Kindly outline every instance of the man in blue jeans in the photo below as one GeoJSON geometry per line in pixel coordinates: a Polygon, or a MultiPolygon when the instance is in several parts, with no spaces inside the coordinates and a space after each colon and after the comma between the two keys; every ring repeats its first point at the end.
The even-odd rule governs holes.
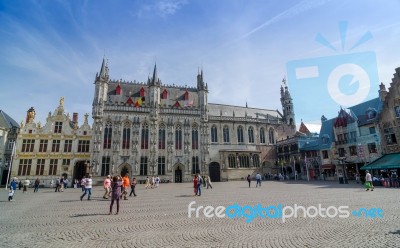
{"type": "Polygon", "coordinates": [[[261,188],[261,175],[258,173],[257,172],[255,179],[256,177],[256,187],[260,186],[261,188]]]}
{"type": "Polygon", "coordinates": [[[88,200],[90,200],[91,195],[92,183],[92,179],[90,174],[87,179],[86,177],[86,179],[84,184],[85,186],[85,190],[84,194],[80,197],[80,200],[82,200],[84,196],[88,193],[88,200]]]}
{"type": "Polygon", "coordinates": [[[197,190],[198,197],[199,196],[201,196],[201,186],[203,183],[203,179],[198,172],[197,190]]]}

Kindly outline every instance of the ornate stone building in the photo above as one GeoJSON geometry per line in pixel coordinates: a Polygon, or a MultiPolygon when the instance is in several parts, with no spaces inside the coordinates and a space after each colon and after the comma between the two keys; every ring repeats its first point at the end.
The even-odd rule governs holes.
{"type": "Polygon", "coordinates": [[[72,121],[69,115],[64,113],[64,98],[61,98],[59,105],[55,110],[53,114],[49,113],[44,126],[39,122],[35,123],[35,111],[33,107],[28,110],[25,123],[21,122],[20,129],[16,142],[16,154],[12,168],[12,176],[21,179],[27,178],[31,180],[38,178],[48,187],[51,181],[61,176],[70,180],[79,179],[85,174],[90,172],[90,165],[91,143],[92,131],[88,121],[88,114],[85,115],[84,123],[80,126],[78,124],[78,114],[74,112],[72,121]]]}
{"type": "Polygon", "coordinates": [[[9,168],[11,164],[11,158],[13,154],[13,150],[15,141],[16,140],[19,127],[18,123],[9,116],[4,111],[0,110],[0,172],[1,184],[7,184],[7,179],[9,172],[9,168]]]}
{"type": "Polygon", "coordinates": [[[94,174],[101,178],[109,174],[125,174],[134,175],[140,180],[144,180],[146,176],[159,175],[161,179],[176,182],[190,181],[194,173],[210,174],[212,181],[239,179],[273,165],[276,159],[274,145],[277,139],[295,134],[295,128],[293,104],[287,86],[281,87],[281,101],[284,115],[277,110],[260,109],[208,103],[208,87],[203,78],[203,70],[197,74],[197,87],[170,85],[163,84],[157,75],[157,69],[155,65],[153,75],[145,82],[128,82],[117,80],[110,80],[108,65],[103,61],[100,71],[96,76],[93,106],[93,134],[92,138],[93,148],[91,161],[94,174]]]}
{"type": "Polygon", "coordinates": [[[384,154],[393,153],[400,153],[400,126],[399,128],[400,120],[400,67],[396,68],[389,90],[387,91],[384,84],[381,82],[379,93],[383,103],[382,106],[382,111],[380,117],[379,126],[379,130],[382,137],[382,150],[384,154]]]}

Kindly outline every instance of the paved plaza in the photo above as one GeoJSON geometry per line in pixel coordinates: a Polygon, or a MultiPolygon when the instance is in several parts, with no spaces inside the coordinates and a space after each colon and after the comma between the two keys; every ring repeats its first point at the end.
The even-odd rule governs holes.
{"type": "Polygon", "coordinates": [[[143,185],[137,185],[137,196],[121,201],[121,209],[119,215],[108,215],[110,201],[102,199],[103,191],[102,187],[95,187],[91,201],[86,200],[80,201],[81,189],[67,189],[63,192],[56,193],[51,189],[41,189],[35,194],[31,188],[26,195],[17,189],[13,202],[7,202],[7,192],[4,188],[0,190],[0,247],[94,247],[98,248],[105,247],[343,247],[400,247],[400,189],[378,187],[372,192],[367,192],[358,184],[341,185],[336,182],[285,182],[267,181],[263,183],[261,188],[255,188],[254,181],[251,188],[247,188],[247,182],[236,182],[213,183],[213,189],[203,189],[202,197],[193,197],[192,184],[161,184],[159,188],[145,190],[143,185]],[[383,218],[368,218],[351,216],[347,218],[289,218],[283,224],[281,219],[256,218],[248,224],[244,218],[206,218],[203,214],[198,218],[188,218],[188,204],[193,200],[197,201],[193,208],[200,205],[227,206],[237,203],[242,206],[261,204],[265,206],[282,204],[287,206],[296,204],[304,206],[335,206],[346,205],[351,210],[362,208],[381,208],[384,212],[383,218]]]}

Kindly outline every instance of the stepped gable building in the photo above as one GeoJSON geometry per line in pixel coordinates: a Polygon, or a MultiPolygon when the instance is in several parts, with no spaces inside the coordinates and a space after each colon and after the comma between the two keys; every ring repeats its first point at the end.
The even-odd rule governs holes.
{"type": "Polygon", "coordinates": [[[14,144],[18,134],[19,126],[17,122],[4,112],[5,111],[0,110],[0,172],[1,184],[3,185],[7,183],[7,179],[9,172],[9,166],[10,168],[13,152],[14,144]]]}
{"type": "Polygon", "coordinates": [[[152,76],[145,82],[128,82],[110,79],[108,65],[103,61],[100,71],[96,76],[93,104],[93,134],[92,138],[93,148],[91,161],[94,174],[99,179],[109,174],[128,174],[142,180],[153,175],[159,175],[162,180],[177,182],[191,181],[194,173],[209,174],[212,181],[240,179],[272,166],[276,159],[274,146],[277,140],[295,134],[295,129],[293,103],[286,85],[280,89],[283,114],[276,110],[261,109],[208,103],[208,86],[204,80],[203,71],[198,72],[196,87],[180,86],[163,84],[158,77],[156,64],[152,76]]]}
{"type": "Polygon", "coordinates": [[[70,181],[81,178],[90,171],[91,139],[92,131],[88,121],[88,114],[85,114],[84,122],[80,127],[78,124],[78,114],[74,113],[71,121],[69,114],[65,114],[64,109],[64,98],[61,98],[58,106],[53,113],[49,112],[45,125],[35,121],[35,117],[36,113],[33,107],[28,110],[25,123],[21,122],[20,131],[16,140],[16,154],[13,163],[11,176],[19,178],[21,180],[27,178],[32,182],[38,177],[45,186],[50,186],[51,181],[55,182],[56,178],[62,176],[70,181]]]}

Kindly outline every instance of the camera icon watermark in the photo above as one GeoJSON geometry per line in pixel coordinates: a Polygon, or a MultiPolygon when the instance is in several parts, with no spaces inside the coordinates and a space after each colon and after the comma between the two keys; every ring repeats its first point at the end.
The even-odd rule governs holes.
{"type": "MultiPolygon", "coordinates": [[[[315,95],[319,100],[318,105],[322,106],[325,104],[338,104],[342,106],[352,106],[361,103],[366,99],[376,97],[374,93],[379,89],[373,86],[379,84],[376,55],[373,51],[365,51],[367,52],[347,53],[337,55],[297,60],[287,62],[287,77],[290,88],[296,98],[302,99],[300,103],[301,107],[308,108],[308,107],[315,108],[315,101],[304,100],[304,96],[315,95]]],[[[343,51],[345,44],[347,23],[341,21],[340,26],[340,33],[343,51]]],[[[322,35],[318,34],[316,40],[320,43],[329,48],[336,51],[333,45],[328,42],[322,35]]],[[[373,36],[368,32],[362,36],[350,50],[360,45],[373,36]]]]}

